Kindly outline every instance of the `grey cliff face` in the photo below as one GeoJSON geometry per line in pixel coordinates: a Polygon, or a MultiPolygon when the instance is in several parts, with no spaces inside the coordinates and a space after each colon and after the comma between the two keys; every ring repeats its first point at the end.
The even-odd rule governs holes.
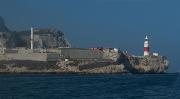
{"type": "Polygon", "coordinates": [[[9,30],[5,25],[4,19],[0,16],[0,32],[8,32],[9,30]]]}
{"type": "MultiPolygon", "coordinates": [[[[64,47],[69,47],[70,45],[70,44],[66,39],[63,32],[53,28],[47,28],[43,29],[34,29],[34,47],[37,48],[47,48],[64,47]]],[[[20,31],[10,31],[6,26],[3,18],[0,15],[0,41],[4,43],[3,44],[2,46],[6,46],[6,48],[8,48],[23,47],[30,48],[30,38],[31,32],[30,30],[20,31]]]]}

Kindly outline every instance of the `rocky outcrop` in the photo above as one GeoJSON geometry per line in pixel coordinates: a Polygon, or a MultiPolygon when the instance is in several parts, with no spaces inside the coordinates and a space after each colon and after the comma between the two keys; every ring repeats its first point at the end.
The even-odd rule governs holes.
{"type": "MultiPolygon", "coordinates": [[[[34,48],[50,48],[65,47],[69,47],[71,46],[67,39],[64,37],[64,33],[62,31],[52,28],[47,28],[43,29],[34,29],[34,48]]],[[[29,28],[29,30],[21,31],[10,31],[5,25],[4,19],[0,16],[0,32],[1,46],[8,48],[23,47],[30,48],[30,34],[31,32],[29,28]]]]}
{"type": "MultiPolygon", "coordinates": [[[[35,30],[34,28],[34,48],[50,48],[65,47],[69,47],[71,46],[67,39],[65,37],[63,32],[59,30],[53,28],[49,28],[41,29],[36,28],[35,30]]],[[[25,30],[27,31],[17,31],[9,33],[11,34],[10,37],[12,39],[6,42],[10,42],[14,41],[14,44],[9,46],[7,46],[11,48],[15,46],[18,47],[23,47],[30,48],[30,35],[31,31],[29,30],[25,30]]]]}
{"type": "MultiPolygon", "coordinates": [[[[106,64],[105,62],[105,66],[101,66],[102,64],[99,66],[90,66],[90,68],[83,68],[80,66],[71,66],[63,64],[62,65],[58,65],[54,63],[50,62],[47,63],[47,62],[24,61],[19,61],[15,60],[13,61],[0,61],[0,73],[92,73],[90,74],[99,73],[128,73],[128,71],[124,69],[124,65],[116,64],[106,64]]],[[[97,62],[96,64],[98,64],[97,62]]]]}
{"type": "Polygon", "coordinates": [[[0,16],[0,32],[9,32],[9,30],[6,26],[3,18],[0,16]]]}
{"type": "Polygon", "coordinates": [[[162,56],[152,56],[154,55],[147,56],[137,57],[129,56],[128,54],[127,59],[129,60],[125,62],[127,62],[126,65],[126,69],[132,73],[165,73],[168,68],[169,63],[168,62],[167,58],[162,56]]]}

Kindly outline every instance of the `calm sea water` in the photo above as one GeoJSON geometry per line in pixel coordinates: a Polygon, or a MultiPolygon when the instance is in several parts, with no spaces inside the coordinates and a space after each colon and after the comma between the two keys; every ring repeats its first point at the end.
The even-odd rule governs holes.
{"type": "Polygon", "coordinates": [[[94,75],[72,74],[0,74],[0,99],[180,99],[180,74],[154,74],[136,75],[124,74],[126,75],[114,74],[100,74],[94,75]]]}

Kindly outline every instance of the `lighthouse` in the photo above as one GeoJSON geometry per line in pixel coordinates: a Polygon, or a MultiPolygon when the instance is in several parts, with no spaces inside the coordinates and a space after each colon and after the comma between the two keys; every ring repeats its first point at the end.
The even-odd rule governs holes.
{"type": "Polygon", "coordinates": [[[148,36],[145,37],[144,46],[144,56],[149,56],[150,53],[149,44],[148,36]]]}

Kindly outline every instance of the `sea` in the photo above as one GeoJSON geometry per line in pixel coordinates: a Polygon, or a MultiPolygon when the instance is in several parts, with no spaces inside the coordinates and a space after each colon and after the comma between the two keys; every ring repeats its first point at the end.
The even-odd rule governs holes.
{"type": "Polygon", "coordinates": [[[169,73],[167,74],[0,74],[0,99],[180,99],[180,73],[169,73]]]}

